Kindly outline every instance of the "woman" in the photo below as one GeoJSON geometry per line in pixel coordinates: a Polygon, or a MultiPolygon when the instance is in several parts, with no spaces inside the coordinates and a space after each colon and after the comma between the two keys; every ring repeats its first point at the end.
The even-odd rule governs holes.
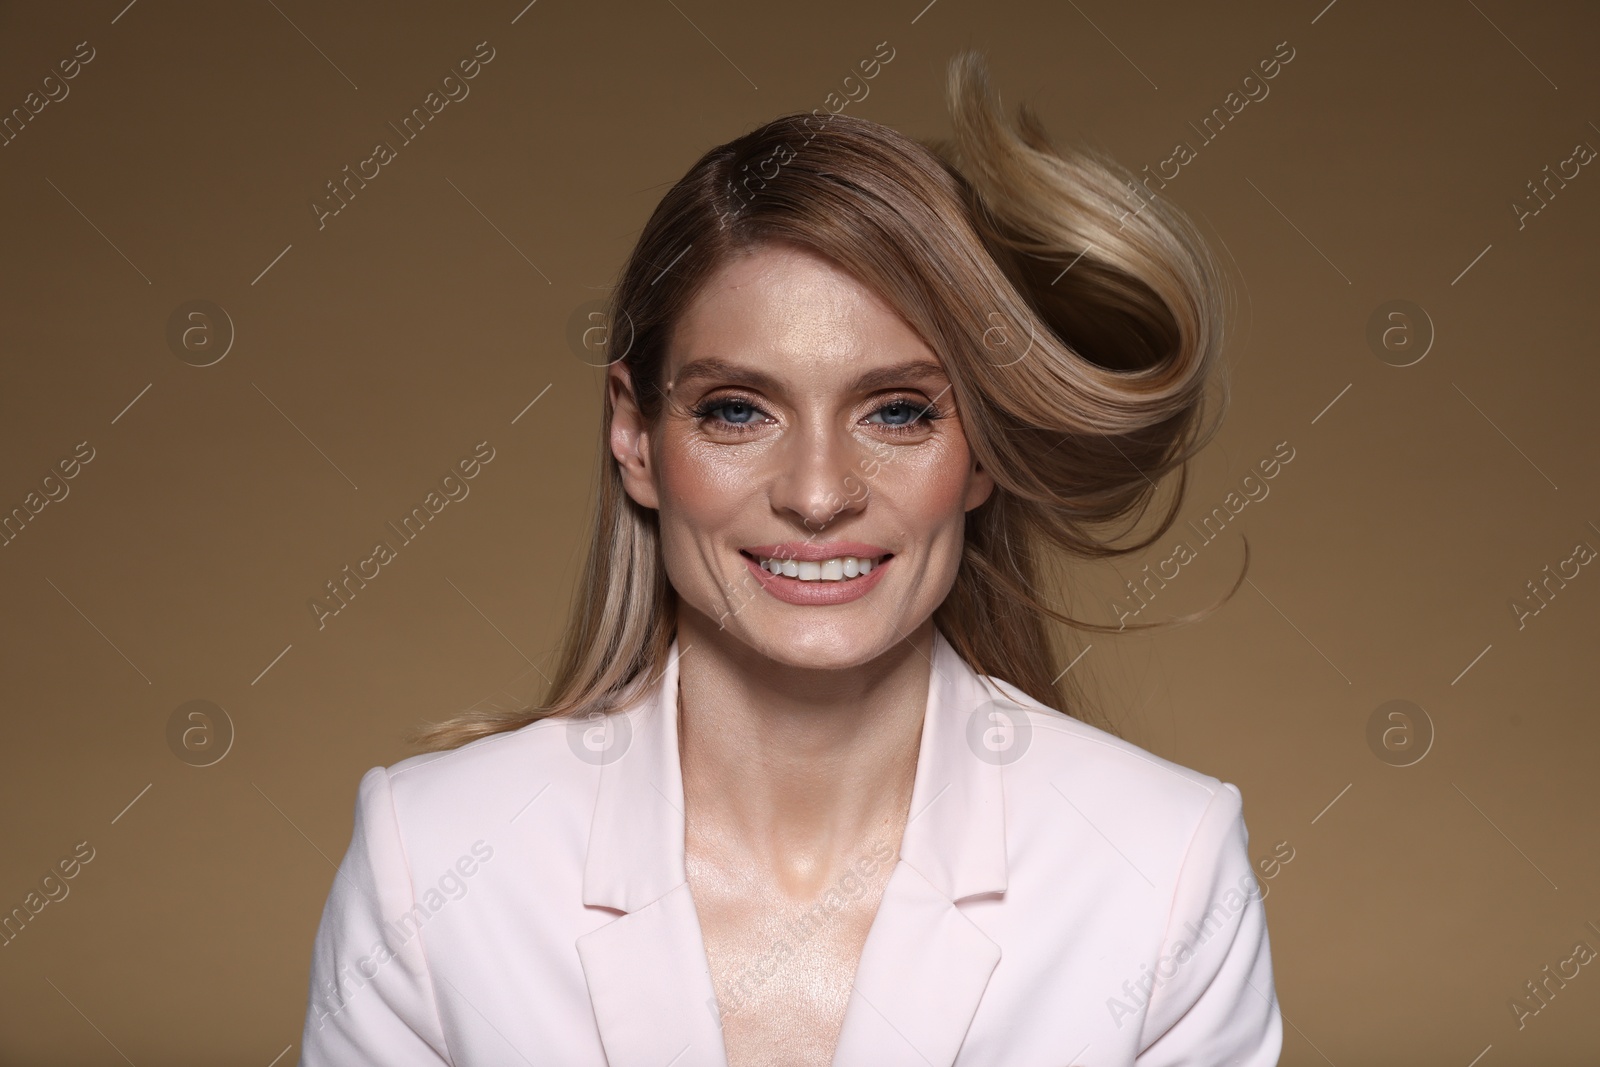
{"type": "Polygon", "coordinates": [[[1115,549],[1094,530],[1142,514],[1161,474],[1184,466],[1210,434],[1199,413],[1221,349],[1220,274],[1188,222],[1164,203],[1136,199],[1111,161],[1055,151],[1026,111],[1019,130],[1006,121],[975,54],[951,63],[954,142],[931,149],[876,123],[845,116],[787,116],[707,153],[666,196],[645,228],[614,295],[595,537],[548,704],[522,713],[469,715],[424,733],[434,752],[366,773],[358,794],[354,834],[316,933],[304,1064],[827,1065],[1273,1064],[1282,1041],[1266,927],[1236,787],[1152,755],[1068,713],[1082,707],[1047,639],[1048,619],[1100,630],[1046,603],[1046,551],[1088,558],[1139,549],[1171,526],[1179,500],[1145,542],[1115,549]]]}

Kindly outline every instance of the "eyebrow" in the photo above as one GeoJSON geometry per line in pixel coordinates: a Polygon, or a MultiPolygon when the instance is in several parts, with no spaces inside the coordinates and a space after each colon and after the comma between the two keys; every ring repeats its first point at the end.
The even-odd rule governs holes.
{"type": "MultiPolygon", "coordinates": [[[[731,379],[747,383],[767,393],[782,392],[782,384],[776,377],[757,368],[735,363],[718,357],[704,357],[691,361],[681,368],[671,384],[671,388],[681,388],[703,380],[731,379]]],[[[944,379],[944,370],[938,363],[925,359],[914,359],[889,366],[870,369],[857,376],[851,384],[855,390],[864,391],[889,388],[901,382],[936,377],[944,379]]]]}

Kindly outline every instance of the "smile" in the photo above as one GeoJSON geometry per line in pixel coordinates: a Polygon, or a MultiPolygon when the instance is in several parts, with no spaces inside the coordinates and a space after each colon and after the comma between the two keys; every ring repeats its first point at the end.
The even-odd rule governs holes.
{"type": "Polygon", "coordinates": [[[818,607],[846,604],[865,596],[884,580],[894,561],[894,554],[880,546],[861,542],[840,541],[831,543],[793,542],[742,547],[738,551],[749,572],[767,593],[779,600],[793,605],[818,607]]]}
{"type": "Polygon", "coordinates": [[[754,557],[746,554],[747,558],[754,558],[762,569],[773,575],[792,578],[807,582],[829,582],[848,581],[867,574],[890,557],[886,555],[874,557],[842,556],[819,561],[804,561],[771,557],[754,557]]]}

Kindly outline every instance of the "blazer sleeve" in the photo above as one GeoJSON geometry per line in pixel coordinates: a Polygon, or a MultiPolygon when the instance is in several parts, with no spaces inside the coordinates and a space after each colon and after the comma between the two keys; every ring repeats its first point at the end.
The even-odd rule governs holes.
{"type": "Polygon", "coordinates": [[[351,843],[338,869],[314,938],[307,1012],[302,1040],[302,1067],[343,1067],[358,1064],[383,1064],[387,1067],[441,1067],[450,1063],[435,1000],[433,984],[422,950],[420,926],[404,921],[414,914],[412,883],[395,813],[387,769],[375,766],[362,777],[358,790],[351,843]]]}
{"type": "Polygon", "coordinates": [[[1153,984],[1141,1034],[1137,1067],[1269,1067],[1278,1063],[1282,1040],[1282,1022],[1277,1002],[1263,899],[1247,853],[1248,834],[1242,814],[1242,797],[1236,785],[1222,782],[1205,809],[1182,864],[1160,953],[1151,966],[1153,984]]]}

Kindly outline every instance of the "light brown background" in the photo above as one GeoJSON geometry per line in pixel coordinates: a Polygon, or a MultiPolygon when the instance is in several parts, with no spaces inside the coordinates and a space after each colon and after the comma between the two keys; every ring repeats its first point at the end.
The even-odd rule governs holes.
{"type": "MultiPolygon", "coordinates": [[[[816,108],[885,39],[896,53],[852,111],[924,137],[944,136],[943,65],[960,46],[986,50],[1006,104],[1029,100],[1061,141],[1094,140],[1134,168],[1153,165],[1283,40],[1296,56],[1164,192],[1198,219],[1239,282],[1229,421],[1199,463],[1182,519],[1198,519],[1282,440],[1296,457],[1142,616],[1194,610],[1227,588],[1250,537],[1252,583],[1205,623],[1149,637],[1097,638],[1078,664],[1131,740],[1241,786],[1254,858],[1287,841],[1295,858],[1264,883],[1289,1064],[1581,1064],[1600,1057],[1600,967],[1588,966],[1519,1031],[1507,1001],[1600,924],[1595,691],[1600,569],[1589,565],[1520,631],[1509,602],[1597,530],[1595,291],[1600,174],[1590,165],[1520,230],[1510,203],[1582,141],[1599,147],[1595,9],[1580,4],[1442,3],[1009,4],[660,2],[406,4],[106,2],[0,7],[0,109],[10,111],[83,39],[97,56],[0,156],[3,212],[0,510],[15,507],[82,440],[97,456],[0,556],[4,714],[0,910],[17,906],[52,864],[86,839],[96,856],[0,956],[0,1061],[9,1064],[289,1064],[298,1056],[312,934],[344,846],[360,772],[404,757],[403,729],[469,705],[532,699],[561,629],[586,527],[602,376],[568,347],[572,312],[602,294],[658,198],[703,151],[779,114],[816,108]],[[319,632],[306,603],[482,439],[497,455],[418,540],[319,632]],[[497,51],[470,88],[320,232],[308,204],[482,40],[497,51]],[[221,304],[238,334],[225,359],[197,369],[167,348],[167,317],[195,297],[221,304]],[[221,704],[237,731],[225,759],[196,769],[168,750],[167,719],[191,698],[221,704]],[[1393,298],[1420,303],[1438,335],[1424,360],[1387,365],[1364,340],[1372,311],[1393,298]],[[1390,767],[1365,741],[1373,709],[1399,697],[1425,708],[1436,736],[1420,763],[1390,767]]],[[[1084,567],[1080,608],[1108,622],[1119,575],[1084,567]]],[[[1120,575],[1170,553],[1176,530],[1120,575]]]]}

